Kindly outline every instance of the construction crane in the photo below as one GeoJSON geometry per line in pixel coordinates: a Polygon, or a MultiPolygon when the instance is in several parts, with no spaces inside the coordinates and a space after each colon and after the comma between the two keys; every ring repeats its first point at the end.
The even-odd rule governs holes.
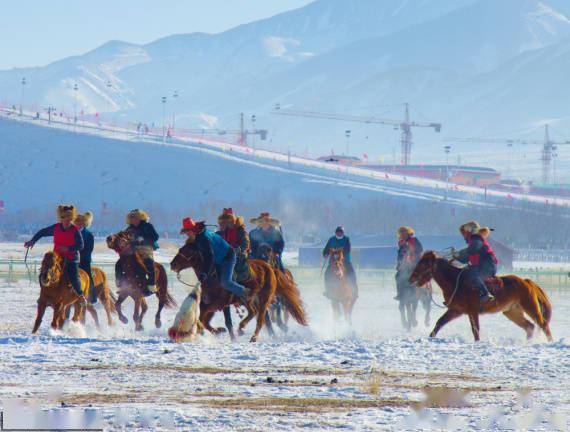
{"type": "Polygon", "coordinates": [[[321,119],[336,120],[374,124],[379,124],[390,125],[401,131],[401,161],[402,165],[409,165],[411,160],[411,150],[413,141],[412,128],[417,127],[426,127],[433,128],[438,134],[443,126],[439,123],[426,123],[411,121],[409,111],[409,105],[407,102],[404,106],[404,119],[400,120],[386,119],[373,116],[363,116],[347,115],[331,113],[323,113],[292,109],[285,109],[281,108],[280,104],[276,104],[272,113],[278,115],[314,118],[321,119]]]}
{"type": "Polygon", "coordinates": [[[555,141],[550,138],[549,126],[547,123],[544,128],[544,140],[513,139],[481,138],[447,138],[443,141],[452,142],[481,143],[492,143],[507,144],[508,146],[517,145],[542,145],[541,159],[542,167],[542,180],[543,184],[548,184],[551,182],[553,170],[553,160],[556,155],[557,146],[570,144],[570,141],[555,141]]]}
{"type": "MultiPolygon", "coordinates": [[[[267,140],[268,130],[264,129],[245,129],[244,113],[240,113],[240,128],[235,130],[227,129],[181,129],[185,133],[195,135],[233,135],[237,136],[237,143],[240,145],[247,146],[248,136],[259,136],[262,141],[267,140]]],[[[255,122],[255,116],[252,116],[252,122],[255,122]]]]}

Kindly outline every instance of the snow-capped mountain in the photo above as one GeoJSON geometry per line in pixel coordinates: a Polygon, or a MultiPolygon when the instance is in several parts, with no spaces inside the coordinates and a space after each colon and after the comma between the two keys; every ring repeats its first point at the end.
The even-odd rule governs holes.
{"type": "MultiPolygon", "coordinates": [[[[563,107],[563,94],[554,92],[557,81],[550,80],[552,71],[541,63],[553,47],[563,46],[570,37],[570,3],[564,0],[354,0],[318,0],[302,8],[216,34],[196,33],[170,36],[145,45],[137,45],[116,41],[110,42],[82,56],[68,58],[43,67],[0,72],[0,99],[5,103],[35,105],[39,109],[51,105],[68,112],[75,109],[89,113],[114,111],[113,119],[155,121],[162,117],[161,97],[168,96],[168,114],[175,114],[178,126],[237,125],[237,112],[257,113],[258,124],[272,131],[274,144],[299,150],[309,146],[317,153],[344,146],[344,125],[275,117],[267,114],[275,103],[315,110],[375,114],[368,108],[410,102],[428,119],[444,123],[445,130],[457,135],[471,135],[477,131],[520,129],[539,123],[546,118],[561,118],[565,115],[549,107],[563,107]],[[23,76],[27,81],[23,95],[20,81],[23,76]],[[549,94],[549,101],[540,100],[540,94],[549,94]],[[543,83],[552,90],[546,93],[541,91],[543,83]],[[535,83],[530,89],[536,96],[529,98],[529,83],[535,83]],[[533,102],[533,110],[526,107],[524,101],[533,102]]],[[[353,152],[390,153],[398,137],[392,130],[354,125],[353,152]]],[[[418,131],[418,135],[427,145],[439,143],[432,134],[418,131]]],[[[388,116],[400,119],[402,110],[398,106],[388,116]]]]}

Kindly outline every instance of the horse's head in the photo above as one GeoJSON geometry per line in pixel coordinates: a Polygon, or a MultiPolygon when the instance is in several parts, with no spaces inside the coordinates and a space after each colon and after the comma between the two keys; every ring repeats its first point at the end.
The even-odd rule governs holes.
{"type": "Polygon", "coordinates": [[[333,268],[337,276],[341,277],[344,273],[344,252],[343,248],[331,248],[329,252],[330,254],[330,261],[333,268]]]}
{"type": "Polygon", "coordinates": [[[195,243],[190,241],[187,241],[184,246],[180,248],[177,254],[172,260],[170,264],[171,271],[178,273],[188,268],[193,268],[197,270],[201,262],[201,254],[197,249],[195,243]]]}
{"type": "Polygon", "coordinates": [[[46,286],[52,285],[57,283],[61,279],[62,273],[62,258],[57,254],[53,252],[47,252],[44,256],[41,266],[39,279],[41,285],[46,286]]]}
{"type": "Polygon", "coordinates": [[[121,254],[130,243],[132,240],[132,236],[130,232],[126,231],[121,231],[117,233],[109,235],[106,239],[107,247],[121,254]]]}
{"type": "Polygon", "coordinates": [[[410,283],[420,287],[428,283],[433,277],[433,268],[437,261],[438,257],[435,252],[431,251],[426,251],[422,256],[409,278],[410,283]]]}

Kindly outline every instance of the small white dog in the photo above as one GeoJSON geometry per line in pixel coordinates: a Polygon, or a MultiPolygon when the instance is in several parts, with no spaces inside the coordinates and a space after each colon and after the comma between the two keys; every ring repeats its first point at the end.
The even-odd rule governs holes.
{"type": "Polygon", "coordinates": [[[199,320],[200,314],[201,287],[197,286],[186,298],[182,304],[175,318],[173,326],[169,328],[168,333],[171,340],[175,342],[189,342],[194,341],[198,332],[201,327],[199,320]]]}

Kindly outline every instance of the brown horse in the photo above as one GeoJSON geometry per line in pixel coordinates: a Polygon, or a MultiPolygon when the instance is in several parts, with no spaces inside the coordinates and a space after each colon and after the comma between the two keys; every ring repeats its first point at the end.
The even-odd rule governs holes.
{"type": "Polygon", "coordinates": [[[329,267],[325,273],[325,283],[329,292],[333,311],[334,320],[337,321],[340,315],[341,305],[344,317],[352,325],[352,312],[356,299],[353,292],[353,287],[351,282],[346,273],[344,262],[344,250],[341,248],[331,248],[329,258],[329,267]]]}
{"type": "MultiPolygon", "coordinates": [[[[36,334],[40,326],[47,307],[51,306],[54,311],[51,327],[54,329],[62,329],[65,319],[65,312],[67,307],[81,300],[72,288],[65,271],[65,260],[58,254],[54,252],[47,252],[43,258],[39,276],[40,290],[40,294],[37,304],[37,316],[33,327],[32,334],[36,334]]],[[[83,270],[79,270],[79,275],[82,289],[87,298],[90,283],[88,275],[83,270]]],[[[97,326],[99,326],[97,313],[92,305],[88,305],[87,309],[92,316],[97,326]]],[[[72,319],[75,323],[81,319],[80,315],[81,309],[77,308],[72,319]]]]}
{"type": "MultiPolygon", "coordinates": [[[[147,303],[143,293],[146,285],[146,270],[141,258],[136,252],[129,251],[132,240],[132,234],[126,230],[109,236],[106,238],[108,248],[115,250],[119,254],[122,268],[125,279],[118,288],[118,296],[115,305],[120,321],[126,324],[128,320],[122,312],[121,305],[126,298],[131,297],[135,303],[133,318],[137,332],[143,330],[142,321],[148,309],[147,303]]],[[[156,294],[159,302],[157,312],[155,316],[155,324],[156,328],[161,328],[161,313],[163,308],[174,308],[178,305],[168,291],[168,282],[166,272],[164,268],[161,264],[155,262],[154,266],[158,290],[156,294]]]]}
{"type": "Polygon", "coordinates": [[[552,310],[551,302],[545,292],[535,283],[527,279],[522,279],[513,275],[498,277],[499,286],[489,288],[496,300],[480,304],[477,290],[464,283],[461,279],[462,269],[454,266],[444,258],[438,257],[432,250],[424,253],[410,277],[410,282],[422,286],[433,278],[441,288],[448,309],[437,322],[429,337],[435,337],[441,328],[449,322],[465,314],[469,317],[473,335],[476,341],[480,340],[479,323],[479,313],[496,313],[501,312],[510,320],[525,330],[528,340],[533,336],[534,325],[525,317],[525,313],[543,330],[549,341],[553,341],[549,326],[552,310]]]}
{"type": "MultiPolygon", "coordinates": [[[[257,325],[250,341],[255,343],[262,327],[265,323],[267,311],[276,294],[277,286],[275,274],[270,265],[260,260],[249,260],[252,277],[250,281],[243,284],[251,290],[251,300],[245,304],[248,314],[239,324],[239,333],[243,335],[243,330],[249,321],[257,315],[257,325]]],[[[210,322],[215,312],[232,305],[239,305],[244,304],[220,285],[215,274],[208,274],[209,278],[202,284],[203,296],[207,297],[209,303],[201,302],[200,321],[205,329],[215,334],[219,333],[221,329],[212,329],[210,322]]],[[[194,243],[186,242],[171,262],[171,270],[178,273],[187,268],[193,268],[196,274],[206,273],[202,255],[196,248],[194,243]]],[[[280,292],[286,300],[286,306],[294,318],[302,325],[306,325],[306,318],[302,303],[297,292],[288,287],[280,292]]],[[[272,333],[270,322],[268,322],[268,330],[272,333]]]]}
{"type": "MultiPolygon", "coordinates": [[[[106,313],[109,327],[114,326],[112,315],[117,313],[115,306],[116,298],[110,290],[107,278],[103,270],[97,267],[92,267],[92,274],[94,285],[93,283],[96,295],[100,303],[104,308],[106,313]]],[[[85,307],[80,304],[81,303],[76,302],[73,307],[80,310],[75,312],[79,314],[81,322],[85,324],[85,307]]],[[[70,312],[65,312],[68,317],[70,312]]]]}

